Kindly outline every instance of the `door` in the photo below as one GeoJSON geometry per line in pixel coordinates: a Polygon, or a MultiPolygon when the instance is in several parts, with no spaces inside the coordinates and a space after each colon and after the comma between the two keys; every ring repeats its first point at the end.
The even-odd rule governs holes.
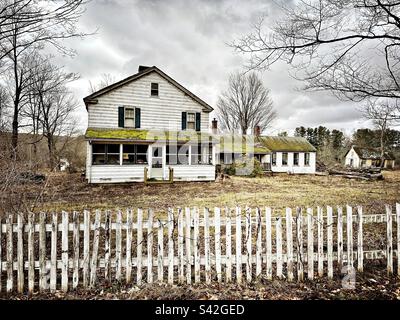
{"type": "Polygon", "coordinates": [[[150,178],[161,179],[163,178],[163,148],[160,146],[153,146],[152,149],[152,163],[150,173],[150,178]]]}

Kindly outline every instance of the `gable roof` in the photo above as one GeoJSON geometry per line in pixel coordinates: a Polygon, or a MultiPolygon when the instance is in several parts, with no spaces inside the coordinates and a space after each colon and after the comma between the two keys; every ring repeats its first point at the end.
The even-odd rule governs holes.
{"type": "MultiPolygon", "coordinates": [[[[352,148],[357,154],[361,159],[368,159],[377,160],[381,159],[381,153],[379,148],[365,147],[352,146],[352,148]]],[[[384,159],[387,160],[395,160],[395,159],[394,155],[390,152],[384,152],[384,159]]],[[[346,153],[346,157],[348,153],[351,149],[346,153]]]]}
{"type": "Polygon", "coordinates": [[[204,107],[203,112],[209,112],[213,111],[213,108],[201,99],[170,77],[165,73],[155,66],[151,67],[143,68],[139,68],[139,72],[135,74],[117,82],[99,90],[83,98],[87,109],[89,103],[96,104],[97,102],[97,98],[102,95],[120,87],[129,83],[135,81],[152,72],[155,72],[167,81],[190,97],[204,107]]]}
{"type": "Polygon", "coordinates": [[[260,136],[258,138],[261,143],[270,150],[274,152],[275,151],[286,151],[293,152],[297,151],[308,152],[316,152],[316,148],[311,144],[305,138],[301,137],[291,137],[269,136],[260,136]]]}

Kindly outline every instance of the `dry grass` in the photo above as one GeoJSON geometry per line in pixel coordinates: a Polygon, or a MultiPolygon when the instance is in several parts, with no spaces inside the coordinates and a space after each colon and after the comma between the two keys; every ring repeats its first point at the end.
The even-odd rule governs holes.
{"type": "MultiPolygon", "coordinates": [[[[223,182],[179,182],[172,184],[145,185],[141,183],[114,185],[90,185],[80,179],[79,175],[57,174],[51,177],[49,185],[43,195],[42,202],[38,210],[77,210],[101,208],[151,207],[160,212],[165,212],[167,207],[188,206],[204,207],[246,205],[253,206],[270,206],[279,211],[284,207],[328,205],[356,205],[361,204],[372,210],[382,209],[384,203],[393,203],[400,200],[400,171],[386,171],[384,181],[349,180],[342,177],[302,175],[290,175],[282,174],[271,177],[254,178],[240,177],[233,177],[223,182]]],[[[27,197],[36,195],[35,188],[41,188],[37,185],[25,185],[21,191],[27,193],[27,197]]]]}

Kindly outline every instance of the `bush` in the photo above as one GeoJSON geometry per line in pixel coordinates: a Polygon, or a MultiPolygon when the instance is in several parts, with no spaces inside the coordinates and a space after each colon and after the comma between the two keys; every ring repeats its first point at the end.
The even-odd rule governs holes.
{"type": "Polygon", "coordinates": [[[253,177],[262,176],[263,174],[263,170],[260,161],[259,161],[253,157],[250,157],[244,156],[240,158],[235,160],[233,164],[228,167],[224,168],[224,172],[229,175],[248,176],[253,177]]]}

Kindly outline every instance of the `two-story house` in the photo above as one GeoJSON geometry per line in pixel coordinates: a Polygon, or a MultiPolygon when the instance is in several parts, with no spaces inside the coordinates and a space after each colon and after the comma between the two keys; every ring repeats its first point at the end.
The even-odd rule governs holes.
{"type": "Polygon", "coordinates": [[[88,128],[85,135],[87,143],[87,153],[86,176],[89,183],[112,183],[142,181],[146,179],[168,180],[173,173],[173,180],[200,181],[208,181],[215,180],[215,147],[216,141],[209,132],[209,113],[214,109],[155,66],[149,67],[140,66],[138,73],[104,88],[84,98],[85,103],[88,114],[88,128]]]}

